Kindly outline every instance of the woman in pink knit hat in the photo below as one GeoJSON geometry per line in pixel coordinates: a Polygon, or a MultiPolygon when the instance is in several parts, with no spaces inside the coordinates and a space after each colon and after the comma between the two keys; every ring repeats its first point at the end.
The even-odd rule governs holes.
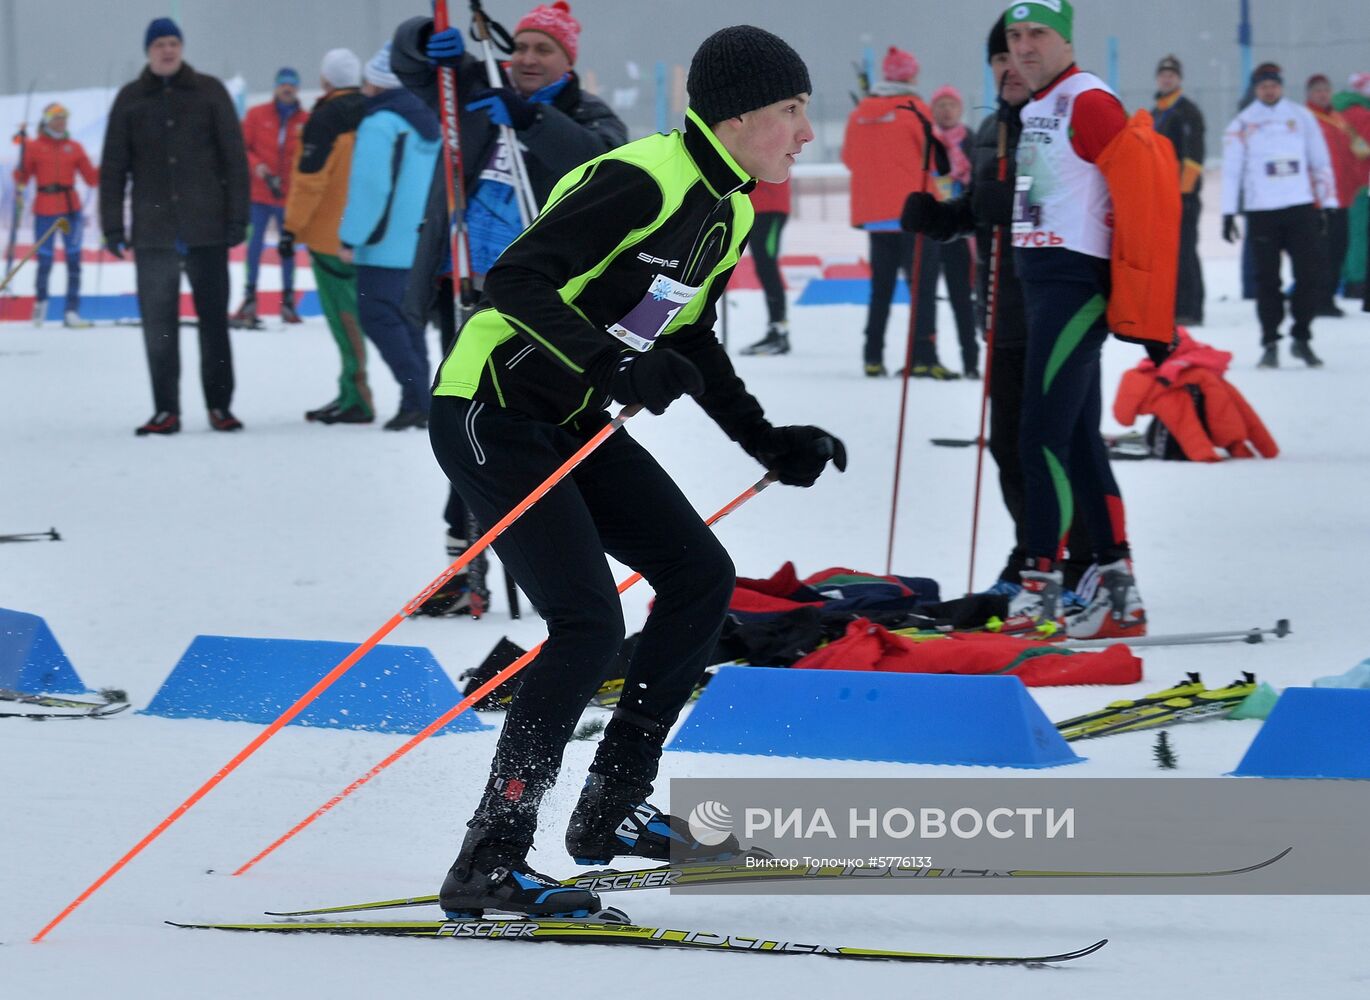
{"type": "MultiPolygon", "coordinates": [[[[935,91],[930,102],[935,136],[947,149],[951,171],[934,179],[938,199],[945,201],[959,196],[965,192],[970,182],[972,169],[970,155],[972,138],[962,119],[964,104],[960,92],[952,85],[944,85],[935,91]]],[[[979,379],[979,355],[972,292],[973,273],[970,237],[964,237],[940,245],[940,266],[954,314],[962,356],[962,371],[968,379],[979,379]]]]}

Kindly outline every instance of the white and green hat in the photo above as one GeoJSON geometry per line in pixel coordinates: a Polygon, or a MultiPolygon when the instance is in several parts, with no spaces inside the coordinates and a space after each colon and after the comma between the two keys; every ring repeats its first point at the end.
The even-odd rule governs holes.
{"type": "Polygon", "coordinates": [[[1068,42],[1072,41],[1073,8],[1069,0],[1021,0],[1007,7],[1004,16],[1005,27],[1022,22],[1030,22],[1042,24],[1056,31],[1068,42]]]}

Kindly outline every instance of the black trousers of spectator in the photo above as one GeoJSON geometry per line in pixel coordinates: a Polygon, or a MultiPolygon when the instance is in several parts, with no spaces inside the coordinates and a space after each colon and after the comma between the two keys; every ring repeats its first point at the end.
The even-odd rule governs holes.
{"type": "Polygon", "coordinates": [[[973,261],[970,240],[964,238],[940,244],[940,269],[945,282],[956,325],[962,358],[963,371],[970,372],[979,368],[979,349],[972,289],[973,285],[973,261]]]}
{"type": "Polygon", "coordinates": [[[1198,326],[1203,322],[1205,293],[1201,262],[1197,250],[1199,221],[1202,207],[1200,197],[1197,193],[1182,196],[1182,209],[1175,317],[1191,320],[1198,326]]]}
{"type": "Polygon", "coordinates": [[[198,321],[201,384],[207,409],[229,409],[234,388],[234,377],[228,327],[229,292],[228,247],[224,245],[189,247],[184,255],[172,248],[136,248],[135,253],[137,294],[156,412],[180,413],[179,381],[181,372],[179,330],[180,280],[183,267],[189,280],[198,321]]]}
{"type": "MultiPolygon", "coordinates": [[[[995,348],[991,355],[989,378],[990,406],[988,447],[999,471],[999,482],[1003,500],[1015,527],[1015,543],[999,578],[1014,583],[1019,582],[1019,573],[1028,555],[1026,543],[1026,493],[1020,447],[1020,434],[1027,361],[1027,347],[1024,342],[995,348]]],[[[1077,507],[1067,539],[1068,553],[1062,565],[1065,586],[1073,590],[1093,560],[1093,547],[1077,507]]]]}
{"type": "Polygon", "coordinates": [[[779,257],[782,231],[788,218],[788,214],[776,212],[763,212],[756,215],[748,245],[753,255],[756,273],[764,293],[768,314],[768,322],[772,324],[784,322],[787,317],[785,288],[779,267],[779,257]]]}
{"type": "Polygon", "coordinates": [[[1261,344],[1268,345],[1278,341],[1285,310],[1281,276],[1281,253],[1287,253],[1292,262],[1294,289],[1289,301],[1293,320],[1290,335],[1295,341],[1306,341],[1312,338],[1311,323],[1324,294],[1323,238],[1318,210],[1311,203],[1281,209],[1246,213],[1247,241],[1251,244],[1256,273],[1257,312],[1262,331],[1261,344]]]}
{"type": "MultiPolygon", "coordinates": [[[[871,232],[869,236],[871,277],[864,355],[866,364],[883,365],[886,327],[897,278],[902,273],[912,286],[912,266],[916,234],[901,232],[871,232]]],[[[936,348],[936,292],[940,244],[923,238],[914,330],[913,364],[935,365],[939,363],[936,348]]],[[[902,355],[898,364],[904,364],[902,355]]]]}
{"type": "Polygon", "coordinates": [[[1327,270],[1323,288],[1323,294],[1319,302],[1319,308],[1329,310],[1335,306],[1335,294],[1341,283],[1342,273],[1349,244],[1349,208],[1344,208],[1324,210],[1327,232],[1324,245],[1324,250],[1327,270]]]}
{"type": "MultiPolygon", "coordinates": [[[[491,839],[530,844],[536,823],[535,804],[560,770],[563,751],[609,660],[619,653],[625,630],[621,601],[605,554],[642,573],[657,595],[629,664],[622,698],[591,770],[597,770],[627,729],[656,735],[632,777],[650,784],[655,777],[660,740],[685,703],[716,645],[735,583],[735,570],[728,554],[673,481],[647,450],[620,428],[504,532],[494,546],[547,623],[549,636],[536,659],[524,670],[497,744],[492,773],[526,788],[521,798],[535,807],[492,818],[505,828],[490,831],[491,839]]],[[[437,396],[431,410],[430,439],[439,464],[482,522],[494,524],[608,422],[603,411],[582,416],[574,426],[539,422],[517,412],[450,396],[437,396]]]]}

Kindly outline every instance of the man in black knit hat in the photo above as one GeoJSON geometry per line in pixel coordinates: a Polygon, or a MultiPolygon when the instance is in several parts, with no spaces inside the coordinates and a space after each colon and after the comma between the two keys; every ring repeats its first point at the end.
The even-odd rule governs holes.
{"type": "MultiPolygon", "coordinates": [[[[715,305],[743,249],[754,216],[747,195],[757,179],[781,182],[813,132],[805,115],[811,85],[805,63],[783,40],[758,28],[740,25],[712,34],[694,56],[687,83],[690,100],[684,132],[649,136],[591,160],[561,178],[540,214],[486,274],[484,302],[468,321],[439,371],[430,423],[432,447],[443,470],[481,523],[495,523],[606,424],[609,404],[640,405],[658,415],[682,395],[692,395],[721,429],[786,485],[812,486],[829,461],[842,470],[846,459],[841,440],[815,426],[771,426],[714,337],[715,305]]],[[[621,702],[607,728],[566,833],[567,852],[580,863],[603,865],[619,854],[661,860],[707,860],[738,851],[735,838],[711,849],[695,842],[684,822],[648,804],[666,734],[691,693],[717,640],[736,579],[730,558],[664,470],[625,430],[617,431],[504,533],[494,547],[548,623],[549,639],[521,677],[496,750],[488,784],[439,895],[442,907],[457,920],[493,910],[534,915],[589,916],[600,909],[596,893],[562,887],[528,866],[539,802],[558,774],[566,741],[625,635],[621,607],[605,554],[643,573],[656,592],[655,602],[631,659],[621,702]]]]}

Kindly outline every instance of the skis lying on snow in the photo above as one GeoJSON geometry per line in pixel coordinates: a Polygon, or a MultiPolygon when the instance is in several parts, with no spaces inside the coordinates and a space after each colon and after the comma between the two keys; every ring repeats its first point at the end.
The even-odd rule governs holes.
{"type": "Polygon", "coordinates": [[[791,955],[812,954],[835,958],[898,962],[982,965],[1039,965],[1069,961],[1094,953],[1108,943],[1106,938],[1080,949],[1051,955],[1013,956],[904,951],[796,943],[768,938],[642,926],[608,921],[514,917],[496,917],[470,920],[384,921],[322,921],[243,924],[190,924],[167,921],[173,926],[184,928],[285,933],[319,933],[396,936],[410,938],[454,938],[681,949],[704,951],[791,955]]]}
{"type": "Polygon", "coordinates": [[[1292,632],[1289,619],[1278,619],[1274,627],[1146,635],[1133,638],[1081,639],[1066,639],[1058,643],[1065,648],[1099,648],[1119,644],[1131,646],[1160,646],[1240,642],[1255,644],[1263,642],[1267,635],[1283,638],[1292,632]]]}
{"type": "MultiPolygon", "coordinates": [[[[1287,855],[1293,848],[1287,848],[1275,856],[1251,865],[1232,869],[1161,872],[1151,871],[1089,871],[1017,869],[929,868],[905,866],[862,867],[842,866],[815,866],[799,869],[756,867],[735,864],[719,865],[668,865],[654,868],[597,871],[562,880],[561,886],[604,892],[714,885],[733,885],[751,883],[825,881],[836,879],[909,878],[929,879],[948,878],[1200,878],[1234,876],[1248,873],[1270,866],[1287,855]]],[[[438,904],[436,894],[293,911],[267,911],[268,915],[284,917],[307,917],[438,904]]]]}
{"type": "Polygon", "coordinates": [[[1114,702],[1098,712],[1057,723],[1056,727],[1067,742],[1117,733],[1149,729],[1180,722],[1193,722],[1208,718],[1225,717],[1257,689],[1254,673],[1244,672],[1242,678],[1223,688],[1206,689],[1196,673],[1188,674],[1188,680],[1173,688],[1134,700],[1114,702]]]}
{"type": "Polygon", "coordinates": [[[26,693],[0,688],[0,717],[13,717],[39,719],[63,719],[102,718],[117,714],[131,707],[124,691],[112,689],[99,691],[99,701],[55,695],[26,693]],[[22,711],[10,711],[7,703],[25,707],[22,711]]]}

